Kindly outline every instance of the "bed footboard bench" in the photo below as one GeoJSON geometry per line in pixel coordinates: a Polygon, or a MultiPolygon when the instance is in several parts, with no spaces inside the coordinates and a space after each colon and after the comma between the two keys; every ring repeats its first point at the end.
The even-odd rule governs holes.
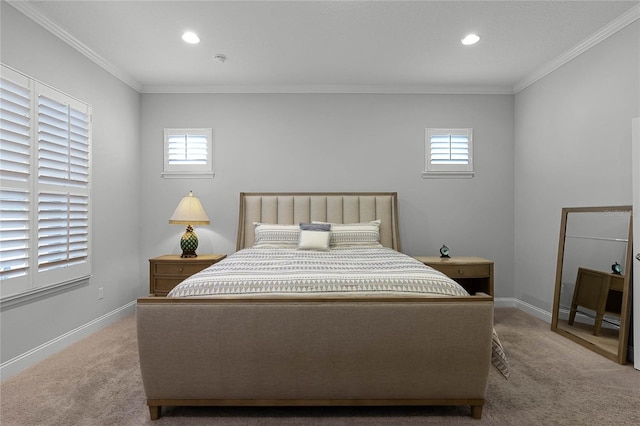
{"type": "Polygon", "coordinates": [[[279,297],[176,298],[145,297],[137,300],[137,326],[141,372],[151,419],[160,418],[162,406],[223,406],[434,405],[469,405],[474,418],[481,418],[490,366],[493,317],[493,302],[487,294],[463,297],[425,297],[309,298],[279,297]]]}

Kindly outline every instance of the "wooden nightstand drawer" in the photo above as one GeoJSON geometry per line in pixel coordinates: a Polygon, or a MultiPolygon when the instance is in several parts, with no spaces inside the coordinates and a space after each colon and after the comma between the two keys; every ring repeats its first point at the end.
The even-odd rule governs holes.
{"type": "Polygon", "coordinates": [[[154,293],[157,295],[165,295],[170,292],[173,288],[183,281],[183,278],[175,278],[159,277],[154,278],[154,293]]]}
{"type": "Polygon", "coordinates": [[[494,263],[490,260],[478,257],[455,256],[450,258],[444,258],[432,256],[416,256],[415,258],[425,264],[443,273],[457,282],[471,294],[475,294],[479,292],[488,294],[493,298],[494,286],[494,263]]]}
{"type": "Polygon", "coordinates": [[[187,277],[192,275],[206,268],[210,264],[208,263],[155,263],[155,275],[169,275],[174,276],[187,277]]]}
{"type": "Polygon", "coordinates": [[[440,264],[431,266],[443,273],[452,278],[482,277],[489,277],[491,274],[490,265],[444,265],[440,264]]]}
{"type": "Polygon", "coordinates": [[[185,279],[194,274],[224,259],[227,255],[217,254],[206,254],[191,258],[181,258],[180,255],[165,255],[150,259],[149,292],[156,296],[165,296],[176,286],[185,279]]]}

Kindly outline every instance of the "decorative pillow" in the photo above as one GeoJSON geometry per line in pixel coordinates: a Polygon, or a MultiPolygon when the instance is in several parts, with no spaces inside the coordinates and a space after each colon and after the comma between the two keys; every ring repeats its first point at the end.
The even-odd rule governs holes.
{"type": "MultiPolygon", "coordinates": [[[[370,221],[372,222],[344,224],[331,223],[331,229],[330,248],[357,247],[383,247],[380,243],[380,233],[379,229],[381,224],[381,220],[370,221]]],[[[324,223],[314,221],[315,224],[324,223]]]]}
{"type": "Polygon", "coordinates": [[[296,225],[265,224],[265,223],[254,222],[255,241],[253,247],[263,248],[267,247],[272,248],[297,248],[300,235],[300,227],[296,225]]]}
{"type": "Polygon", "coordinates": [[[301,230],[322,231],[330,231],[331,229],[331,224],[327,223],[300,223],[300,228],[301,230]]]}
{"type": "Polygon", "coordinates": [[[300,236],[298,246],[297,248],[300,250],[305,250],[328,251],[330,247],[329,245],[331,232],[316,230],[300,230],[300,236]]]}

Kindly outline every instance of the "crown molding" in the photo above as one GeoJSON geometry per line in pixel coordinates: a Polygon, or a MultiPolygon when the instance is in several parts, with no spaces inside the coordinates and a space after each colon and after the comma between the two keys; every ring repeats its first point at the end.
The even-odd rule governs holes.
{"type": "Polygon", "coordinates": [[[140,92],[142,87],[140,83],[104,58],[80,41],[74,36],[65,30],[42,13],[40,9],[30,2],[17,0],[6,0],[10,5],[66,43],[105,70],[138,92],[140,92]]]}
{"type": "Polygon", "coordinates": [[[509,86],[474,86],[414,85],[259,85],[255,86],[233,85],[212,85],[206,86],[166,85],[148,86],[142,86],[141,93],[167,93],[180,94],[203,93],[226,94],[446,94],[465,95],[484,94],[513,95],[513,89],[509,86]]]}
{"type": "Polygon", "coordinates": [[[561,67],[575,58],[603,41],[640,18],[640,4],[632,8],[574,47],[527,76],[513,86],[513,93],[518,93],[561,67]]]}

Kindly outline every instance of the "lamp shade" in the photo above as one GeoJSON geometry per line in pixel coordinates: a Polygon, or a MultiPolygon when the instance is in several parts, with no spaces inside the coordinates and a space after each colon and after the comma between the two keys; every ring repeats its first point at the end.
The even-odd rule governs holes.
{"type": "Polygon", "coordinates": [[[169,220],[169,224],[205,225],[210,223],[210,220],[200,202],[199,198],[193,196],[192,192],[190,191],[189,195],[182,198],[182,199],[169,220]]]}

